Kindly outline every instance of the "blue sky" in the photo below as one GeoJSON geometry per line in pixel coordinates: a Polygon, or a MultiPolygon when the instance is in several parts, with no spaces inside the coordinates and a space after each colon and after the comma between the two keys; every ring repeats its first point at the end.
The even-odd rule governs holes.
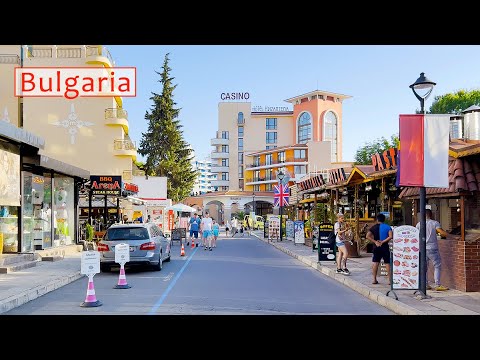
{"type": "Polygon", "coordinates": [[[426,104],[428,110],[435,96],[463,89],[470,90],[480,88],[480,45],[462,46],[405,45],[383,46],[346,45],[338,46],[310,45],[306,46],[217,45],[213,46],[195,45],[164,46],[160,45],[117,45],[108,47],[118,66],[137,66],[137,97],[124,99],[124,108],[129,112],[130,136],[139,144],[142,132],[146,131],[148,125],[143,115],[152,107],[151,92],[161,93],[161,85],[155,72],[160,71],[166,53],[170,53],[171,74],[177,87],[174,93],[174,100],[181,109],[179,118],[183,126],[185,140],[191,144],[198,158],[203,158],[211,152],[210,139],[215,136],[218,120],[217,106],[222,92],[249,92],[252,105],[289,106],[285,99],[317,89],[351,95],[343,104],[343,161],[353,161],[356,150],[365,143],[383,136],[388,137],[398,132],[398,114],[415,113],[420,104],[408,86],[416,80],[421,72],[437,84],[426,104]]]}

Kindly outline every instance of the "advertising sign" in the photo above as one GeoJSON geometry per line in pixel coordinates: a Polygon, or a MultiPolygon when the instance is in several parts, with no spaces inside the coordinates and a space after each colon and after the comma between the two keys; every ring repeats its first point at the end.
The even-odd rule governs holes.
{"type": "Polygon", "coordinates": [[[121,196],[122,184],[122,176],[90,176],[91,188],[94,195],[104,195],[121,196]]]}
{"type": "Polygon", "coordinates": [[[83,253],[82,251],[81,264],[81,274],[88,275],[88,276],[100,273],[100,253],[97,251],[84,251],[83,253]]]}
{"type": "Polygon", "coordinates": [[[117,244],[115,247],[115,262],[120,264],[124,264],[130,261],[130,248],[128,244],[122,243],[121,244],[117,244]]]}
{"type": "Polygon", "coordinates": [[[294,221],[292,220],[287,220],[286,223],[286,236],[287,240],[289,240],[293,241],[294,239],[294,221]]]}
{"type": "Polygon", "coordinates": [[[396,289],[419,290],[419,263],[420,259],[419,250],[419,230],[415,227],[406,225],[397,227],[393,231],[393,235],[392,279],[392,289],[396,289]]]}
{"type": "Polygon", "coordinates": [[[278,216],[270,216],[269,219],[269,224],[268,226],[269,230],[269,234],[268,238],[271,239],[276,239],[278,240],[280,236],[280,217],[278,216]]]}
{"type": "Polygon", "coordinates": [[[327,241],[329,234],[334,230],[334,225],[327,223],[323,223],[318,226],[319,231],[318,232],[318,261],[335,261],[335,244],[331,244],[327,241]]]}
{"type": "Polygon", "coordinates": [[[302,221],[297,221],[299,220],[295,221],[294,222],[294,243],[297,244],[305,244],[304,224],[304,222],[302,221]]]}

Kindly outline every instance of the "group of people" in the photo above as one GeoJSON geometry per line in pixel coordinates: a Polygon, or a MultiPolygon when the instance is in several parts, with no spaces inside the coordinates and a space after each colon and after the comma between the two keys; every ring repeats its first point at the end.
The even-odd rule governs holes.
{"type": "MultiPolygon", "coordinates": [[[[375,245],[372,257],[372,284],[378,284],[377,276],[379,265],[382,259],[385,265],[387,272],[388,283],[390,286],[390,256],[389,241],[393,239],[393,230],[388,224],[384,224],[386,219],[384,214],[378,214],[376,218],[376,224],[369,229],[366,238],[375,245]]],[[[448,287],[441,285],[440,281],[441,267],[441,259],[438,246],[437,233],[443,237],[447,237],[447,232],[443,229],[438,221],[432,219],[432,210],[426,209],[426,247],[427,267],[430,260],[433,264],[434,268],[434,282],[433,286],[429,285],[426,289],[433,289],[437,291],[443,291],[448,290],[448,287]]],[[[346,275],[351,275],[347,267],[348,250],[345,244],[345,234],[349,229],[348,225],[344,222],[346,217],[340,212],[337,216],[337,221],[334,226],[335,239],[338,252],[336,261],[337,265],[336,273],[346,275]]],[[[420,222],[415,226],[420,230],[420,222]]]]}
{"type": "Polygon", "coordinates": [[[235,218],[237,217],[233,217],[230,223],[227,221],[225,229],[226,235],[227,237],[229,234],[229,230],[230,232],[231,237],[233,237],[238,233],[240,233],[242,237],[243,235],[244,237],[244,231],[245,231],[243,223],[239,223],[238,219],[235,218]]]}
{"type": "Polygon", "coordinates": [[[212,251],[212,248],[216,248],[216,244],[220,229],[218,224],[213,218],[212,219],[207,211],[202,219],[195,212],[189,220],[189,227],[190,235],[188,243],[187,241],[187,246],[193,241],[197,240],[196,247],[200,246],[199,245],[198,241],[199,233],[202,240],[202,245],[206,251],[207,250],[212,251]]]}

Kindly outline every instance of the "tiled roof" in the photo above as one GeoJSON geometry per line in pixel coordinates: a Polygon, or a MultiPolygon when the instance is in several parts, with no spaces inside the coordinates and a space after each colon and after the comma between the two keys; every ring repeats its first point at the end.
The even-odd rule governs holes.
{"type": "Polygon", "coordinates": [[[470,140],[452,139],[449,148],[449,152],[450,156],[457,158],[474,155],[476,154],[480,154],[480,140],[470,140]]]}
{"type": "MultiPolygon", "coordinates": [[[[437,195],[457,193],[463,191],[480,191],[480,157],[470,157],[472,158],[454,159],[449,161],[449,188],[427,188],[426,191],[427,195],[437,195]]],[[[402,190],[398,198],[403,198],[417,196],[419,195],[419,187],[407,187],[402,190]]]]}

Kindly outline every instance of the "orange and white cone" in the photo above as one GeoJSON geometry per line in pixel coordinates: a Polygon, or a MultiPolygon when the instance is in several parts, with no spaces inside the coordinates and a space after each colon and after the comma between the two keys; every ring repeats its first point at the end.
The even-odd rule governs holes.
{"type": "Polygon", "coordinates": [[[125,274],[124,264],[121,264],[121,265],[118,282],[114,289],[127,289],[132,287],[128,285],[125,274]]]}
{"type": "Polygon", "coordinates": [[[181,247],[181,252],[180,256],[185,256],[185,251],[183,243],[181,247]]]}
{"type": "Polygon", "coordinates": [[[84,302],[79,306],[84,307],[97,307],[102,305],[102,303],[96,299],[95,291],[94,286],[93,279],[93,275],[92,275],[87,278],[89,278],[86,297],[84,302]]]}
{"type": "Polygon", "coordinates": [[[195,248],[195,245],[194,238],[192,238],[191,248],[193,248],[191,249],[195,248]]]}

